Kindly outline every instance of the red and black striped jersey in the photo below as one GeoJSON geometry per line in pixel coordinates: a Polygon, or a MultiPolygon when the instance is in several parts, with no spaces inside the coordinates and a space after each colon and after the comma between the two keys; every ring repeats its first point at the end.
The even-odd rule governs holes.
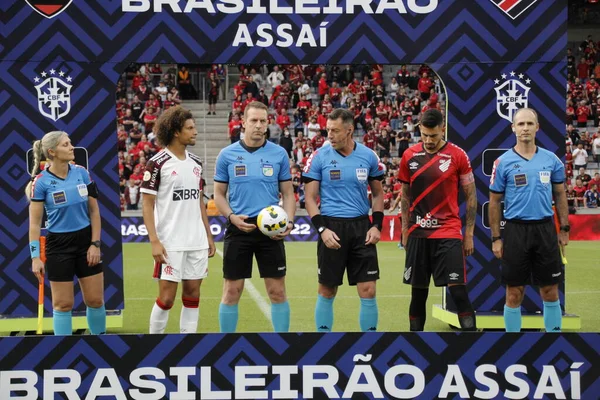
{"type": "Polygon", "coordinates": [[[426,152],[422,143],[412,146],[404,152],[400,165],[398,177],[401,182],[409,184],[410,202],[410,211],[409,234],[415,237],[438,238],[462,238],[462,225],[459,213],[458,194],[461,178],[466,180],[472,176],[472,168],[467,154],[460,147],[448,142],[437,153],[431,154],[426,152]]]}

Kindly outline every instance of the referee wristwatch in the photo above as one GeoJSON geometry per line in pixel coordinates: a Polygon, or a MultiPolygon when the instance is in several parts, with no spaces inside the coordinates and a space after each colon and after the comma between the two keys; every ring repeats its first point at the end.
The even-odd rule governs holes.
{"type": "Polygon", "coordinates": [[[560,226],[560,231],[568,233],[569,231],[570,233],[570,225],[562,225],[564,226],[560,226]]]}
{"type": "Polygon", "coordinates": [[[101,241],[99,240],[95,241],[92,241],[91,244],[92,245],[98,248],[102,247],[101,246],[101,241]]]}
{"type": "Polygon", "coordinates": [[[325,226],[321,226],[317,228],[317,231],[319,235],[323,233],[326,228],[325,226]]]}

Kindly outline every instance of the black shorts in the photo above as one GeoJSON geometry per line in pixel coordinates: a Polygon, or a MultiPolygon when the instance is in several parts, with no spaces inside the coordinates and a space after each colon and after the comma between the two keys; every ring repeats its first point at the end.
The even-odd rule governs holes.
{"type": "Polygon", "coordinates": [[[409,236],[407,241],[405,267],[403,283],[418,287],[428,288],[430,283],[430,279],[433,274],[434,283],[436,287],[446,286],[449,284],[462,284],[466,283],[465,261],[463,251],[463,244],[461,239],[436,239],[422,238],[409,236]]]}
{"type": "Polygon", "coordinates": [[[503,236],[502,283],[509,286],[522,286],[530,284],[537,286],[548,286],[560,283],[564,278],[563,266],[558,243],[558,239],[554,222],[550,219],[546,221],[540,222],[507,221],[504,229],[503,236]]]}
{"type": "Polygon", "coordinates": [[[218,100],[218,96],[217,94],[213,95],[214,94],[209,94],[208,97],[208,103],[209,105],[216,104],[218,100]]]}
{"type": "Polygon", "coordinates": [[[66,233],[48,233],[46,237],[46,257],[45,268],[49,281],[62,282],[72,282],[75,276],[82,278],[98,274],[103,272],[102,263],[89,267],[87,261],[87,252],[90,246],[91,240],[91,225],[78,231],[66,233]]]}
{"type": "Polygon", "coordinates": [[[336,287],[343,284],[343,277],[346,269],[349,285],[355,285],[360,282],[374,281],[379,279],[379,271],[376,245],[365,245],[366,235],[370,227],[370,221],[368,216],[363,216],[356,218],[336,218],[323,216],[327,228],[333,231],[340,239],[341,248],[336,250],[328,249],[319,236],[317,248],[318,268],[318,280],[320,284],[331,287],[336,287]]]}
{"type": "MultiPolygon", "coordinates": [[[[253,256],[256,256],[259,272],[261,278],[277,278],[286,276],[286,256],[283,240],[273,240],[263,234],[257,229],[249,233],[242,232],[232,224],[228,224],[224,242],[223,269],[223,278],[230,280],[236,280],[250,278],[252,275],[253,256]]],[[[246,220],[247,223],[256,223],[255,218],[246,220]]]]}

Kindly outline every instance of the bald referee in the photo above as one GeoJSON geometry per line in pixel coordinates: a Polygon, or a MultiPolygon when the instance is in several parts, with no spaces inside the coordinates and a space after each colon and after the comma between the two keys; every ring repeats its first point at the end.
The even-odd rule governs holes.
{"type": "Polygon", "coordinates": [[[505,328],[507,332],[519,332],[521,328],[521,312],[520,308],[524,295],[524,286],[530,283],[539,287],[543,303],[544,324],[547,332],[560,332],[562,324],[562,312],[560,307],[558,285],[564,278],[559,246],[567,246],[569,239],[568,208],[564,184],[565,172],[563,164],[554,153],[536,146],[535,137],[539,127],[537,113],[532,109],[524,108],[517,111],[513,119],[512,129],[516,136],[516,145],[501,156],[495,161],[490,182],[490,194],[489,213],[493,254],[502,261],[502,279],[506,287],[506,303],[504,309],[505,328]],[[560,226],[558,237],[553,221],[552,199],[554,195],[560,226]],[[506,224],[502,237],[500,232],[501,203],[503,199],[506,224]]]}

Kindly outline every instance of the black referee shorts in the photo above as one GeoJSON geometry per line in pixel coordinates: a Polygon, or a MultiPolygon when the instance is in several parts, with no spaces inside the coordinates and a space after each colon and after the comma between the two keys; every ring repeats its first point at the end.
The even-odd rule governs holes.
{"type": "Polygon", "coordinates": [[[466,274],[462,240],[458,239],[434,239],[415,237],[409,236],[407,243],[404,275],[403,282],[416,287],[428,288],[430,283],[431,276],[433,275],[434,283],[436,287],[446,286],[449,284],[462,284],[466,283],[466,274]]]}
{"type": "Polygon", "coordinates": [[[540,221],[523,221],[507,220],[503,234],[502,283],[509,286],[522,286],[530,284],[543,287],[558,284],[564,279],[564,274],[556,230],[553,220],[551,219],[540,221]]]}
{"type": "Polygon", "coordinates": [[[46,259],[45,268],[49,281],[62,282],[72,282],[75,275],[79,278],[83,278],[101,273],[103,270],[102,263],[89,267],[87,261],[87,252],[90,246],[91,240],[91,225],[78,231],[66,233],[48,233],[46,237],[46,259]]]}
{"type": "Polygon", "coordinates": [[[336,250],[328,248],[319,236],[317,248],[318,266],[318,283],[331,287],[343,285],[343,277],[346,269],[349,286],[362,282],[375,281],[379,279],[379,271],[376,245],[365,245],[366,235],[371,225],[368,215],[355,218],[338,218],[323,216],[327,228],[333,231],[340,239],[341,248],[336,250]]]}
{"type": "MultiPolygon", "coordinates": [[[[277,278],[286,276],[286,255],[283,240],[274,240],[262,234],[258,228],[249,233],[244,232],[240,230],[232,224],[228,224],[224,242],[223,271],[223,278],[230,280],[235,280],[251,278],[252,272],[253,256],[256,256],[259,272],[261,278],[277,278]]],[[[247,223],[256,224],[256,218],[246,220],[247,223]]]]}

